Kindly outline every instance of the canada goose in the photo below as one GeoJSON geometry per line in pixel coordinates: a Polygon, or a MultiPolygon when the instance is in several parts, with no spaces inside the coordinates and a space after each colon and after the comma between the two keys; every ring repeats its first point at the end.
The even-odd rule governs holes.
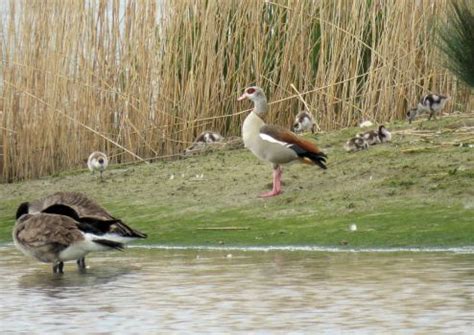
{"type": "Polygon", "coordinates": [[[269,162],[273,164],[273,187],[272,191],[262,194],[261,197],[268,197],[275,196],[281,193],[281,180],[282,170],[281,165],[295,161],[303,162],[308,164],[317,165],[323,169],[326,169],[326,155],[313,143],[300,137],[289,131],[280,127],[272,125],[266,125],[262,119],[267,112],[267,99],[262,89],[255,86],[247,88],[243,94],[238,100],[250,99],[254,104],[254,108],[248,115],[243,123],[242,130],[242,134],[244,145],[256,156],[261,160],[269,162]]]}
{"type": "Polygon", "coordinates": [[[295,118],[295,120],[292,129],[295,133],[300,133],[310,131],[314,134],[315,132],[316,125],[313,118],[312,114],[305,110],[299,112],[295,118]]]}
{"type": "Polygon", "coordinates": [[[27,256],[31,256],[42,262],[49,263],[53,263],[53,273],[63,273],[63,266],[65,261],[85,259],[84,258],[90,251],[103,251],[113,249],[122,250],[124,247],[122,243],[110,240],[106,236],[102,236],[95,233],[93,227],[90,229],[82,229],[77,221],[67,216],[55,214],[39,213],[41,214],[23,214],[17,218],[12,234],[15,246],[27,256]]]}
{"type": "Polygon", "coordinates": [[[186,149],[185,152],[187,154],[198,151],[203,149],[206,145],[218,142],[221,142],[224,138],[223,136],[216,132],[209,131],[205,131],[198,135],[194,141],[191,146],[186,149]]]}
{"type": "Polygon", "coordinates": [[[436,120],[436,114],[440,112],[444,107],[449,97],[441,95],[433,94],[429,94],[424,96],[415,108],[411,108],[407,113],[407,119],[410,123],[419,115],[426,112],[429,112],[428,120],[431,120],[432,116],[436,120]]]}
{"type": "Polygon", "coordinates": [[[101,152],[97,151],[93,152],[93,154],[92,152],[88,158],[87,164],[89,169],[93,174],[95,171],[99,171],[101,182],[103,179],[103,170],[104,172],[108,165],[108,160],[107,155],[101,152]]]}
{"type": "Polygon", "coordinates": [[[345,143],[344,148],[347,152],[354,152],[362,150],[370,148],[369,147],[369,145],[367,141],[362,137],[355,137],[350,139],[345,143]]]}
{"type": "MultiPolygon", "coordinates": [[[[24,214],[32,214],[45,213],[63,215],[71,218],[83,226],[92,225],[95,229],[97,234],[101,234],[105,236],[110,240],[121,243],[128,243],[136,239],[148,237],[147,235],[126,225],[123,221],[114,217],[107,211],[92,199],[88,198],[85,194],[77,192],[58,192],[43,198],[29,202],[25,202],[20,205],[17,211],[16,218],[20,218],[24,214]]],[[[78,259],[78,267],[85,270],[85,259],[78,259]]]]}

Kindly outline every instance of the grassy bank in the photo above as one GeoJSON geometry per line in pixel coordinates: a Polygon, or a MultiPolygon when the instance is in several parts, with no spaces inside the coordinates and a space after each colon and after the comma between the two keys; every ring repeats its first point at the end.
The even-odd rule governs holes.
{"type": "Polygon", "coordinates": [[[143,243],[191,245],[280,245],[284,244],[361,247],[421,246],[459,246],[474,245],[474,148],[458,144],[473,143],[474,114],[445,117],[437,121],[416,121],[410,128],[405,122],[388,125],[393,132],[393,143],[371,147],[368,151],[348,154],[341,147],[347,138],[361,130],[354,128],[317,135],[316,140],[329,156],[328,171],[301,165],[294,165],[284,169],[284,195],[269,199],[259,199],[256,195],[270,187],[271,167],[261,163],[246,149],[219,151],[175,161],[116,168],[106,172],[106,180],[103,184],[94,176],[83,170],[32,181],[0,185],[0,241],[9,241],[15,210],[19,203],[59,191],[71,190],[85,192],[96,199],[115,215],[122,218],[131,225],[148,233],[150,238],[143,243]],[[359,229],[352,233],[348,226],[354,222],[359,229]]]}

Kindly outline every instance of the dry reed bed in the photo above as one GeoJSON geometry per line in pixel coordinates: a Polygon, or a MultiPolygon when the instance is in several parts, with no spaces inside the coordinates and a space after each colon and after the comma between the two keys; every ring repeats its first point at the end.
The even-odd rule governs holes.
{"type": "Polygon", "coordinates": [[[227,135],[239,135],[243,113],[237,113],[250,106],[236,103],[236,98],[245,86],[255,83],[263,87],[274,104],[269,120],[286,126],[303,105],[291,84],[298,90],[324,130],[329,130],[352,125],[365,118],[381,122],[402,118],[409,105],[414,103],[422,93],[433,91],[451,94],[457,103],[466,103],[469,92],[457,86],[455,79],[441,68],[433,42],[433,20],[444,13],[445,3],[440,1],[347,1],[343,0],[321,1],[162,1],[21,1],[11,0],[0,25],[2,37],[2,78],[0,109],[0,166],[1,182],[41,176],[80,166],[91,151],[102,150],[109,153],[115,163],[144,160],[181,152],[201,130],[212,129],[227,135]]]}

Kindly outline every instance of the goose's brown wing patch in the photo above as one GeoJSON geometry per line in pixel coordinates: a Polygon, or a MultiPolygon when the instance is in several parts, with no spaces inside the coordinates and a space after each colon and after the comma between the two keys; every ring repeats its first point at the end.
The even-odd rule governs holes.
{"type": "Polygon", "coordinates": [[[116,219],[96,202],[85,195],[85,194],[77,192],[58,192],[30,203],[30,206],[34,209],[40,212],[54,205],[63,205],[71,207],[72,209],[76,211],[79,217],[93,217],[98,219],[107,220],[116,219]]]}
{"type": "Polygon", "coordinates": [[[260,133],[267,135],[271,137],[277,141],[285,143],[291,145],[295,145],[308,152],[318,154],[322,152],[314,143],[303,138],[298,136],[292,132],[280,127],[272,125],[265,125],[260,129],[260,133]]]}
{"type": "Polygon", "coordinates": [[[23,244],[32,247],[40,247],[47,244],[55,244],[67,247],[73,243],[78,242],[84,239],[83,235],[79,230],[74,220],[68,217],[54,214],[37,214],[35,215],[30,215],[20,222],[16,234],[18,241],[23,244]]]}

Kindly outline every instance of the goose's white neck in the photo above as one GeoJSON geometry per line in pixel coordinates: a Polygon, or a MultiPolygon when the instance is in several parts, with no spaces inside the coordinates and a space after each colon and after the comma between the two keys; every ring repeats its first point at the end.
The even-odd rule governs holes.
{"type": "Polygon", "coordinates": [[[265,125],[264,121],[253,111],[249,113],[249,114],[244,121],[242,127],[242,136],[245,147],[249,148],[253,142],[257,141],[259,136],[260,128],[265,125]]]}
{"type": "Polygon", "coordinates": [[[266,114],[268,107],[267,101],[265,97],[259,97],[259,98],[254,100],[254,108],[253,112],[257,114],[258,116],[262,117],[266,114]]]}

